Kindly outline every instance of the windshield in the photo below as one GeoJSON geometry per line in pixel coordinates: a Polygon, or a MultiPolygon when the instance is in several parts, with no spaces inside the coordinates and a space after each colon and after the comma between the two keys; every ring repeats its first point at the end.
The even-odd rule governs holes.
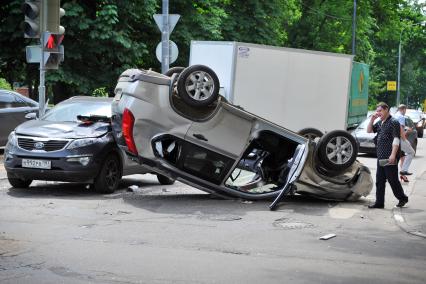
{"type": "Polygon", "coordinates": [[[68,121],[77,122],[77,115],[81,115],[86,116],[95,115],[111,117],[111,102],[91,102],[86,101],[82,102],[76,102],[59,104],[53,108],[41,118],[46,121],[52,121],[61,122],[68,121]]]}
{"type": "Polygon", "coordinates": [[[418,121],[421,120],[421,117],[419,112],[415,111],[407,111],[406,114],[408,116],[414,121],[418,121]]]}

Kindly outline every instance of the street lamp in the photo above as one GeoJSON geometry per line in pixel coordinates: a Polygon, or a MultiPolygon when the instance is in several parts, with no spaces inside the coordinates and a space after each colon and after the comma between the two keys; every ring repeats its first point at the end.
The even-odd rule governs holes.
{"type": "MultiPolygon", "coordinates": [[[[398,60],[397,81],[397,91],[396,106],[399,106],[400,102],[400,82],[401,64],[401,57],[402,39],[402,33],[404,29],[404,28],[405,27],[401,28],[399,40],[398,60]]],[[[416,23],[406,26],[405,28],[418,25],[422,25],[426,22],[424,21],[420,23],[416,23]]]]}

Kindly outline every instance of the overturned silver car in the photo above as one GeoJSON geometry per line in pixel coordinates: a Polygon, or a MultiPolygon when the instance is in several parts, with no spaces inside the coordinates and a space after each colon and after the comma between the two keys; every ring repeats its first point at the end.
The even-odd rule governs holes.
{"type": "Polygon", "coordinates": [[[185,68],[173,68],[165,75],[150,71],[138,69],[130,69],[121,74],[115,89],[115,96],[112,106],[112,120],[113,132],[118,145],[124,149],[130,157],[151,170],[195,187],[204,191],[225,197],[236,197],[250,200],[267,199],[275,199],[269,208],[274,209],[282,197],[291,194],[305,194],[328,200],[355,200],[370,193],[372,186],[372,180],[369,169],[356,161],[357,147],[355,139],[346,131],[332,131],[313,141],[246,111],[227,102],[219,93],[219,81],[214,71],[204,65],[196,65],[185,68]]]}

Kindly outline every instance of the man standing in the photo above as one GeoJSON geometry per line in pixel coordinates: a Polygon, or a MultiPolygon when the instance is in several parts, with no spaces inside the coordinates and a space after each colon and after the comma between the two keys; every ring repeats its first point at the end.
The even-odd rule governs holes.
{"type": "Polygon", "coordinates": [[[377,156],[376,191],[376,200],[374,204],[369,206],[369,208],[384,208],[384,201],[386,180],[388,181],[392,189],[394,196],[399,200],[398,207],[403,207],[408,202],[408,198],[405,194],[398,178],[398,167],[397,163],[400,140],[400,123],[392,117],[389,112],[389,106],[385,103],[382,102],[377,105],[376,113],[372,115],[369,123],[367,127],[367,132],[370,133],[374,132],[377,133],[377,156]],[[382,166],[378,161],[383,159],[388,159],[389,161],[387,165],[382,166]],[[374,121],[378,117],[380,117],[380,121],[373,125],[374,121]]]}
{"type": "Polygon", "coordinates": [[[406,136],[405,127],[405,115],[407,107],[403,104],[402,104],[398,106],[398,111],[395,115],[394,118],[398,120],[401,126],[401,149],[406,155],[406,157],[402,156],[401,161],[402,165],[400,174],[403,175],[410,175],[413,173],[409,173],[408,170],[414,156],[415,152],[411,145],[406,136]]]}

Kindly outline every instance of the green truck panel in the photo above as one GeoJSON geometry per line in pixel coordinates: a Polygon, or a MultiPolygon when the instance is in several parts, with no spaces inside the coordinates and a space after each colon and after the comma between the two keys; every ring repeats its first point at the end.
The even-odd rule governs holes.
{"type": "Polygon", "coordinates": [[[357,62],[353,62],[349,102],[348,111],[348,116],[347,125],[349,129],[354,127],[364,120],[368,111],[368,95],[369,73],[369,65],[357,62]]]}

